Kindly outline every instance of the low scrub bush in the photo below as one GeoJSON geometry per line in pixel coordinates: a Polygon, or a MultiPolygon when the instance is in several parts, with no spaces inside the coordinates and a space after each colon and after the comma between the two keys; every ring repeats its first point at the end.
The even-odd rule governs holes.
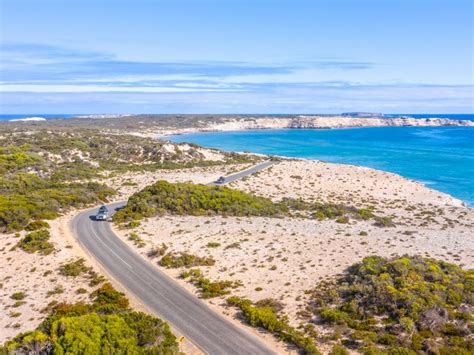
{"type": "Polygon", "coordinates": [[[34,231],[29,233],[23,238],[19,241],[18,246],[24,251],[30,253],[38,252],[45,255],[52,253],[54,251],[54,247],[49,241],[50,236],[50,232],[44,228],[40,230],[34,231]]]}
{"type": "Polygon", "coordinates": [[[206,298],[211,298],[218,297],[226,295],[230,293],[230,289],[234,289],[243,285],[240,281],[234,281],[224,280],[212,281],[208,279],[203,277],[201,271],[198,269],[191,269],[182,273],[181,273],[180,277],[184,279],[190,278],[190,281],[197,287],[200,292],[201,297],[206,298]]]}
{"type": "Polygon", "coordinates": [[[163,256],[159,262],[159,265],[168,268],[192,267],[201,266],[211,266],[215,264],[215,260],[211,256],[207,257],[201,257],[183,252],[179,253],[169,253],[163,256]]]}
{"type": "Polygon", "coordinates": [[[335,329],[344,329],[353,347],[363,349],[376,344],[390,353],[415,353],[422,350],[435,349],[455,353],[473,353],[474,344],[470,336],[474,327],[472,312],[474,305],[474,274],[472,270],[467,271],[456,265],[428,258],[404,256],[389,259],[376,256],[363,258],[363,261],[352,266],[341,276],[333,282],[321,282],[312,293],[311,309],[318,320],[335,329]]]}
{"type": "Polygon", "coordinates": [[[78,259],[78,260],[67,263],[59,267],[59,273],[64,276],[72,277],[76,277],[82,274],[89,272],[91,268],[86,266],[85,264],[85,260],[82,258],[78,259]]]}
{"type": "Polygon", "coordinates": [[[252,301],[234,296],[227,299],[228,304],[239,308],[245,321],[253,327],[260,327],[267,330],[279,337],[283,341],[293,344],[306,354],[320,354],[312,338],[308,337],[302,332],[292,327],[284,320],[278,317],[274,310],[269,306],[260,306],[252,305],[252,301]]]}
{"type": "Polygon", "coordinates": [[[34,222],[30,222],[25,228],[26,231],[35,231],[41,229],[49,229],[50,227],[50,225],[45,221],[32,221],[34,222]]]}

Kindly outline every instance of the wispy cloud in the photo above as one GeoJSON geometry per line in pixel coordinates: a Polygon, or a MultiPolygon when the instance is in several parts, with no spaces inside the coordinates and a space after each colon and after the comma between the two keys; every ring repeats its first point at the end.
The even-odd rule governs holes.
{"type": "Polygon", "coordinates": [[[12,85],[25,85],[25,92],[29,88],[36,88],[40,85],[72,85],[86,87],[92,80],[103,86],[103,90],[110,91],[112,86],[121,87],[141,86],[148,91],[150,86],[170,85],[170,81],[184,86],[197,88],[201,85],[205,88],[213,87],[220,90],[224,88],[235,89],[231,84],[237,84],[241,82],[272,82],[298,80],[298,77],[305,76],[308,71],[329,70],[364,70],[372,68],[375,64],[367,62],[322,59],[303,63],[266,64],[239,62],[218,62],[214,61],[198,62],[164,62],[119,60],[112,55],[105,53],[77,51],[66,48],[46,45],[9,43],[2,45],[2,64],[3,68],[1,78],[3,85],[3,90],[18,90],[18,86],[12,85]]]}
{"type": "Polygon", "coordinates": [[[225,113],[240,112],[244,113],[267,112],[339,112],[349,110],[370,110],[388,112],[426,112],[437,109],[444,111],[461,112],[473,111],[473,85],[449,85],[426,83],[375,82],[354,80],[358,73],[367,73],[377,69],[381,64],[337,58],[322,58],[311,61],[295,63],[273,63],[219,62],[214,61],[198,62],[166,62],[122,60],[108,53],[81,51],[47,45],[10,43],[1,45],[0,107],[5,112],[63,112],[66,106],[66,111],[83,113],[104,112],[220,112],[225,113]]]}

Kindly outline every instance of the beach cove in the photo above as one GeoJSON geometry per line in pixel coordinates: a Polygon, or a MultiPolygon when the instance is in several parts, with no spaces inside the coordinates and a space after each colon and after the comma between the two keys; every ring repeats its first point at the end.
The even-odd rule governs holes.
{"type": "Polygon", "coordinates": [[[232,151],[247,151],[256,153],[321,160],[331,162],[358,165],[395,173],[422,183],[428,187],[447,193],[465,202],[470,206],[474,205],[474,188],[472,178],[474,174],[474,130],[470,127],[372,127],[368,128],[314,129],[250,130],[218,132],[198,132],[166,137],[175,142],[190,142],[209,147],[232,151]]]}

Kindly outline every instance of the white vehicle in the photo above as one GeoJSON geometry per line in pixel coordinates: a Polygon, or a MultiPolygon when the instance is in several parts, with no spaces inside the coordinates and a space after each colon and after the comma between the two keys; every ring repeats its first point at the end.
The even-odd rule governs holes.
{"type": "Polygon", "coordinates": [[[106,206],[104,205],[100,207],[97,214],[96,213],[95,219],[98,221],[107,221],[108,217],[108,210],[106,206]]]}

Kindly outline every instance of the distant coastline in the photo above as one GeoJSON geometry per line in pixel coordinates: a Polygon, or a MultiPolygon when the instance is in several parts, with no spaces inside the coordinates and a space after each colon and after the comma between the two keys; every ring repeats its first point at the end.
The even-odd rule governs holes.
{"type": "MultiPolygon", "coordinates": [[[[389,119],[406,117],[418,119],[427,119],[440,118],[452,120],[467,120],[474,121],[474,114],[451,114],[447,113],[431,114],[392,113],[387,114],[359,112],[349,112],[351,113],[333,114],[234,114],[213,114],[208,116],[223,117],[228,118],[232,116],[243,118],[261,118],[265,117],[284,118],[288,118],[301,116],[324,117],[330,118],[333,117],[360,118],[385,118],[389,119]]],[[[24,114],[0,114],[0,121],[6,121],[21,120],[38,117],[46,120],[78,118],[91,119],[104,119],[130,117],[157,116],[173,116],[173,114],[110,114],[105,113],[101,114],[79,114],[61,113],[57,114],[35,113],[28,113],[24,114]]],[[[194,114],[186,114],[182,116],[191,116],[194,114]]],[[[196,116],[202,116],[197,113],[196,116]]]]}
{"type": "Polygon", "coordinates": [[[319,116],[299,115],[290,117],[281,117],[269,116],[261,117],[227,118],[198,127],[159,130],[158,136],[164,136],[200,132],[221,132],[251,130],[299,129],[326,129],[349,128],[388,127],[436,127],[447,126],[474,127],[474,116],[470,119],[458,119],[438,117],[418,118],[408,116],[386,117],[363,117],[345,116],[341,115],[337,116],[319,116]]]}

